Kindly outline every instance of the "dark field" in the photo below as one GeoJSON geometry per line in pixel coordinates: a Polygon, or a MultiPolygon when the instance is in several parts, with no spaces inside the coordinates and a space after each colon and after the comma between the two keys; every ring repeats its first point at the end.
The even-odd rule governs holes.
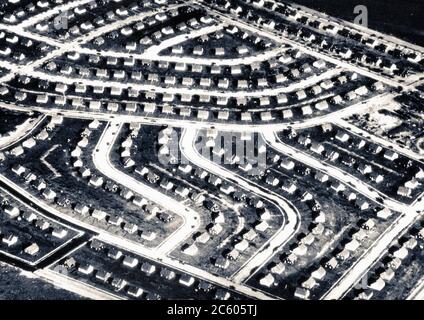
{"type": "Polygon", "coordinates": [[[20,270],[0,262],[0,300],[75,300],[79,300],[84,298],[70,292],[57,288],[52,285],[38,279],[32,279],[20,275],[20,270]]]}

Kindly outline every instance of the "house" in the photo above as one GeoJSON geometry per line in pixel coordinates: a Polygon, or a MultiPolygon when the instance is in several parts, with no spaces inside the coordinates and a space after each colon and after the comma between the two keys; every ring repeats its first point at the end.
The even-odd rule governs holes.
{"type": "Polygon", "coordinates": [[[195,282],[195,278],[188,274],[182,274],[179,280],[179,283],[186,287],[191,287],[195,282]]]}
{"type": "Polygon", "coordinates": [[[228,120],[228,119],[230,116],[230,114],[228,110],[223,110],[225,111],[219,111],[218,114],[218,119],[221,120],[228,120]]]}
{"type": "Polygon", "coordinates": [[[220,224],[213,224],[208,228],[208,231],[211,235],[216,236],[214,235],[218,235],[222,232],[223,228],[220,224]]]}
{"type": "Polygon", "coordinates": [[[306,255],[306,254],[308,250],[307,246],[304,244],[302,243],[298,245],[292,249],[292,253],[297,256],[302,256],[306,255]]]}
{"type": "Polygon", "coordinates": [[[364,199],[358,198],[356,201],[356,206],[362,211],[369,209],[369,203],[364,199]]]}
{"type": "Polygon", "coordinates": [[[271,113],[272,112],[266,111],[268,112],[261,112],[260,115],[262,121],[272,121],[274,118],[271,113]]]}
{"type": "Polygon", "coordinates": [[[305,91],[303,90],[299,90],[301,91],[297,91],[295,94],[298,101],[303,100],[307,98],[307,95],[305,91]]]}
{"type": "Polygon", "coordinates": [[[206,171],[200,168],[196,168],[195,172],[194,170],[194,175],[199,178],[203,180],[210,174],[206,171]]]}
{"type": "Polygon", "coordinates": [[[322,223],[318,223],[317,225],[313,227],[311,231],[312,231],[312,234],[317,235],[322,235],[323,231],[324,233],[325,228],[323,224],[322,223]]]}
{"type": "Polygon", "coordinates": [[[201,193],[193,192],[190,197],[190,199],[196,203],[197,204],[201,204],[205,201],[206,197],[202,194],[201,193]]]}
{"type": "Polygon", "coordinates": [[[301,201],[303,202],[307,202],[313,200],[313,198],[314,198],[312,194],[306,191],[305,191],[301,197],[301,201]]]}
{"type": "Polygon", "coordinates": [[[63,266],[67,269],[71,269],[75,267],[77,263],[75,259],[73,257],[69,257],[63,262],[63,266]]]}
{"type": "MultiPolygon", "coordinates": [[[[160,213],[161,213],[162,210],[157,205],[151,204],[147,204],[145,208],[145,211],[152,215],[156,215],[160,213]]],[[[170,219],[168,215],[160,215],[159,217],[163,222],[170,221],[169,219],[170,219]]]]}
{"type": "Polygon", "coordinates": [[[360,246],[360,244],[357,239],[353,239],[345,245],[345,249],[351,252],[355,252],[360,246]]]}
{"type": "Polygon", "coordinates": [[[358,294],[357,299],[360,300],[371,300],[374,294],[374,292],[372,290],[368,289],[366,290],[364,290],[358,294]]]}
{"type": "Polygon", "coordinates": [[[143,231],[140,236],[143,239],[147,241],[152,241],[156,239],[156,232],[152,231],[143,231]]]}
{"type": "Polygon", "coordinates": [[[304,135],[300,135],[297,141],[299,144],[305,146],[303,147],[308,147],[312,142],[312,141],[309,137],[304,135]]]}
{"type": "Polygon", "coordinates": [[[93,273],[94,269],[94,267],[90,264],[83,264],[78,267],[78,272],[79,272],[85,275],[91,275],[93,273]]]}
{"type": "Polygon", "coordinates": [[[121,217],[117,215],[113,215],[109,217],[108,222],[110,224],[116,226],[120,226],[123,222],[123,221],[122,217],[121,217]]]}
{"type": "Polygon", "coordinates": [[[104,270],[100,270],[96,272],[96,279],[97,279],[103,282],[107,282],[112,277],[112,273],[104,270]]]}
{"type": "Polygon", "coordinates": [[[365,229],[361,229],[359,230],[355,233],[352,235],[353,239],[354,239],[358,241],[363,241],[367,236],[367,231],[366,233],[365,229]]]}
{"type": "Polygon", "coordinates": [[[384,158],[388,160],[393,162],[395,160],[399,158],[399,155],[395,152],[391,150],[387,150],[384,154],[384,158]]]}
{"type": "Polygon", "coordinates": [[[281,262],[280,262],[276,264],[270,269],[271,273],[276,274],[274,275],[279,275],[283,274],[283,273],[285,270],[285,265],[281,262]]]}
{"type": "Polygon", "coordinates": [[[105,247],[104,243],[103,243],[100,241],[96,239],[93,239],[90,244],[90,249],[91,249],[97,252],[101,252],[105,247]]]}
{"type": "Polygon", "coordinates": [[[143,289],[140,288],[135,286],[129,286],[127,290],[127,294],[135,298],[139,298],[144,293],[143,289]]]}
{"type": "Polygon", "coordinates": [[[156,267],[153,265],[147,262],[144,262],[141,267],[141,271],[145,273],[149,276],[155,272],[156,271],[156,267]]]}
{"type": "Polygon", "coordinates": [[[215,300],[226,300],[230,299],[231,295],[230,293],[222,289],[217,289],[217,290],[214,297],[215,300]]]}
{"type": "Polygon", "coordinates": [[[174,186],[174,184],[170,181],[168,179],[164,178],[165,179],[162,179],[160,183],[160,187],[168,191],[172,189],[174,186]]]}
{"type": "Polygon", "coordinates": [[[357,98],[357,94],[353,91],[348,92],[345,96],[346,100],[348,101],[352,101],[356,99],[357,98]]]}
{"type": "Polygon", "coordinates": [[[377,279],[369,284],[369,288],[375,291],[380,291],[384,289],[385,285],[385,282],[381,277],[377,279]]]}
{"type": "Polygon", "coordinates": [[[162,268],[160,274],[161,277],[169,281],[173,280],[176,276],[175,272],[166,268],[162,268]]]}
{"type": "Polygon", "coordinates": [[[221,47],[217,47],[216,49],[215,47],[215,55],[218,56],[224,56],[225,54],[225,48],[221,47]]]}
{"type": "Polygon", "coordinates": [[[231,261],[235,261],[239,257],[240,253],[238,250],[234,249],[231,250],[231,251],[226,254],[226,258],[231,261]]]}
{"type": "Polygon", "coordinates": [[[411,189],[404,186],[400,186],[398,189],[397,193],[398,195],[403,197],[410,198],[412,195],[412,191],[411,189]]]}
{"type": "Polygon", "coordinates": [[[6,205],[4,209],[4,211],[9,217],[11,219],[17,218],[20,214],[20,212],[19,208],[11,205],[6,205]]]}
{"type": "Polygon", "coordinates": [[[201,46],[195,46],[193,49],[193,54],[196,55],[200,56],[204,54],[204,48],[201,46]]]}
{"type": "Polygon", "coordinates": [[[321,280],[325,277],[327,272],[326,271],[322,266],[319,266],[318,269],[314,270],[311,274],[312,277],[317,280],[321,280]]]}
{"type": "Polygon", "coordinates": [[[269,228],[270,228],[269,224],[265,221],[263,221],[261,222],[255,226],[255,230],[259,231],[260,232],[264,232],[269,228]]]}
{"type": "Polygon", "coordinates": [[[393,257],[391,261],[387,263],[387,266],[393,269],[394,270],[398,270],[402,264],[402,260],[398,259],[400,258],[394,257],[393,257]]]}
{"type": "Polygon", "coordinates": [[[326,174],[320,171],[316,171],[318,172],[315,175],[315,179],[320,182],[323,183],[327,182],[328,180],[329,182],[329,176],[326,174]]]}
{"type": "Polygon", "coordinates": [[[315,236],[311,233],[308,234],[300,240],[301,244],[303,244],[307,246],[311,246],[315,241],[315,236]]]}
{"type": "Polygon", "coordinates": [[[409,254],[409,252],[407,248],[405,247],[401,247],[393,253],[393,255],[395,258],[399,258],[401,260],[405,260],[409,254]]]}
{"type": "Polygon", "coordinates": [[[310,290],[314,288],[314,287],[318,285],[316,281],[316,279],[311,276],[312,277],[309,277],[306,281],[302,282],[301,286],[306,289],[310,290]]]}
{"type": "Polygon", "coordinates": [[[222,183],[222,179],[217,176],[211,175],[208,180],[209,183],[217,187],[218,185],[219,187],[222,183]]]}
{"type": "Polygon", "coordinates": [[[13,235],[4,235],[2,239],[2,243],[3,243],[9,247],[14,246],[18,241],[19,240],[17,236],[13,235]]]}
{"type": "Polygon", "coordinates": [[[392,216],[393,213],[392,212],[389,208],[386,207],[382,209],[377,212],[377,217],[381,219],[386,220],[391,216],[392,216]]]}
{"type": "Polygon", "coordinates": [[[371,86],[372,90],[376,91],[380,91],[384,90],[385,87],[383,83],[379,81],[376,82],[371,86]]]}
{"type": "Polygon", "coordinates": [[[125,188],[121,190],[120,195],[120,196],[126,200],[129,200],[133,198],[134,194],[131,190],[127,189],[125,189],[125,188]]]}
{"type": "Polygon", "coordinates": [[[310,296],[310,291],[308,289],[300,287],[299,287],[295,289],[294,297],[295,297],[299,299],[306,300],[308,300],[310,296]]]}
{"type": "Polygon", "coordinates": [[[52,236],[59,239],[63,239],[67,236],[68,232],[67,230],[62,228],[56,227],[54,227],[52,231],[52,236]]]}
{"type": "Polygon", "coordinates": [[[130,234],[133,234],[137,232],[138,228],[138,226],[132,223],[125,223],[124,228],[123,226],[124,231],[130,234]]]}
{"type": "Polygon", "coordinates": [[[191,256],[195,256],[198,252],[198,248],[194,242],[192,245],[187,245],[183,246],[182,252],[187,255],[191,256]]]}
{"type": "Polygon", "coordinates": [[[363,175],[365,175],[369,174],[373,172],[373,169],[371,165],[365,163],[361,163],[358,167],[358,171],[363,175]]]}
{"type": "Polygon", "coordinates": [[[254,229],[250,229],[250,230],[243,234],[243,238],[247,240],[248,241],[253,241],[258,235],[254,229]]]}
{"type": "Polygon", "coordinates": [[[341,142],[345,143],[345,142],[349,141],[350,137],[346,132],[340,131],[336,134],[335,138],[341,142]]]}
{"type": "Polygon", "coordinates": [[[404,247],[409,250],[412,250],[416,248],[418,244],[417,240],[415,238],[411,238],[408,240],[404,243],[403,243],[402,247],[404,247]]]}
{"type": "Polygon", "coordinates": [[[89,179],[89,184],[97,188],[102,186],[104,182],[104,181],[103,177],[99,176],[92,176],[90,180],[89,179]]]}
{"type": "Polygon", "coordinates": [[[279,182],[280,183],[279,179],[271,175],[268,175],[266,178],[266,182],[267,184],[272,186],[274,187],[278,186],[279,182]]]}
{"type": "Polygon", "coordinates": [[[290,180],[285,180],[282,185],[281,188],[286,192],[290,194],[292,194],[297,190],[297,186],[292,182],[288,181],[290,180]]]}
{"type": "Polygon", "coordinates": [[[372,230],[375,226],[376,223],[375,223],[374,219],[370,218],[361,225],[361,228],[365,230],[372,230]]]}
{"type": "Polygon", "coordinates": [[[215,267],[225,270],[229,267],[230,263],[226,258],[222,257],[218,257],[215,261],[215,267]]]}
{"type": "Polygon", "coordinates": [[[404,186],[407,188],[411,189],[412,190],[416,189],[420,184],[416,179],[412,179],[410,180],[406,182],[405,182],[404,186]]]}
{"type": "Polygon", "coordinates": [[[210,113],[209,110],[197,110],[197,118],[203,120],[208,120],[209,118],[210,113]]]}
{"type": "Polygon", "coordinates": [[[190,174],[193,169],[194,168],[190,165],[186,164],[182,165],[181,164],[178,168],[178,170],[185,174],[190,174]]]}
{"type": "Polygon", "coordinates": [[[135,258],[130,256],[126,256],[123,261],[123,265],[128,267],[131,268],[135,268],[138,264],[138,259],[135,258]]]}
{"type": "Polygon", "coordinates": [[[249,242],[245,239],[243,239],[243,240],[234,245],[234,249],[238,250],[240,252],[244,252],[247,248],[248,250],[249,244],[249,242]]]}
{"type": "Polygon", "coordinates": [[[197,286],[198,290],[205,292],[209,292],[213,290],[214,289],[214,285],[211,284],[211,283],[201,280],[199,282],[198,288],[197,286]]]}
{"type": "Polygon", "coordinates": [[[380,278],[386,282],[387,282],[391,281],[394,277],[395,275],[395,271],[393,269],[389,268],[388,268],[380,274],[380,278]]]}
{"type": "Polygon", "coordinates": [[[47,131],[48,130],[43,130],[35,136],[36,141],[37,140],[41,140],[42,141],[48,139],[49,135],[47,131]]]}
{"type": "Polygon", "coordinates": [[[22,214],[22,218],[26,221],[30,223],[31,223],[38,218],[37,217],[37,216],[34,212],[26,211],[22,214]]]}
{"type": "Polygon", "coordinates": [[[338,260],[343,261],[347,260],[350,256],[350,251],[346,249],[343,250],[336,255],[338,256],[336,256],[338,260]]]}
{"type": "Polygon", "coordinates": [[[274,285],[275,281],[275,280],[274,276],[270,273],[268,273],[268,274],[264,276],[259,280],[259,284],[262,286],[269,288],[274,285]]]}
{"type": "Polygon", "coordinates": [[[56,194],[52,189],[48,188],[46,188],[43,192],[42,194],[45,199],[48,200],[54,200],[56,198],[56,194]]]}
{"type": "Polygon", "coordinates": [[[35,224],[35,226],[39,229],[43,231],[45,231],[50,228],[50,223],[42,219],[38,219],[35,224]]]}
{"type": "Polygon", "coordinates": [[[325,151],[325,147],[322,144],[317,142],[313,142],[310,148],[311,151],[320,155],[323,155],[321,154],[325,151]]]}
{"type": "Polygon", "coordinates": [[[370,180],[376,183],[377,184],[379,184],[384,181],[384,177],[383,175],[376,172],[372,172],[369,174],[369,178],[372,179],[370,180]]]}
{"type": "Polygon", "coordinates": [[[116,291],[119,291],[123,289],[127,284],[127,283],[124,279],[118,278],[114,278],[112,281],[111,285],[115,288],[116,291]]]}
{"type": "Polygon", "coordinates": [[[328,261],[325,263],[325,268],[330,269],[328,270],[333,270],[337,268],[339,264],[336,258],[334,257],[332,258],[328,261]]]}
{"type": "Polygon", "coordinates": [[[24,154],[24,150],[23,147],[19,145],[19,146],[16,147],[11,150],[10,149],[10,154],[13,156],[17,157],[23,154],[24,154]]]}
{"type": "Polygon", "coordinates": [[[303,116],[305,116],[312,115],[313,113],[313,111],[310,105],[306,105],[306,106],[301,107],[301,112],[303,116]]]}
{"type": "Polygon", "coordinates": [[[106,213],[106,212],[96,209],[92,212],[91,216],[98,221],[102,221],[102,220],[106,219],[107,214],[106,213]]]}
{"type": "Polygon", "coordinates": [[[344,184],[343,184],[339,181],[336,181],[332,182],[331,188],[336,192],[341,192],[345,191],[346,188],[344,184]]]}
{"type": "Polygon", "coordinates": [[[25,253],[31,255],[29,256],[34,256],[40,251],[40,247],[35,243],[34,243],[30,245],[24,249],[24,251],[25,253]]]}

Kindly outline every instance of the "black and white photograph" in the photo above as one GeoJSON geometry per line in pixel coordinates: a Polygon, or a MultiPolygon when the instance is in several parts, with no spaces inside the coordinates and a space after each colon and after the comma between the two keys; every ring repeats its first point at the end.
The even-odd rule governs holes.
{"type": "Polygon", "coordinates": [[[153,303],[147,300],[161,300],[156,312],[184,319],[215,315],[215,319],[257,317],[266,309],[259,304],[264,300],[282,308],[285,302],[377,300],[424,300],[424,2],[420,0],[139,0],[0,0],[0,301],[55,301],[138,300],[141,306],[153,303]]]}

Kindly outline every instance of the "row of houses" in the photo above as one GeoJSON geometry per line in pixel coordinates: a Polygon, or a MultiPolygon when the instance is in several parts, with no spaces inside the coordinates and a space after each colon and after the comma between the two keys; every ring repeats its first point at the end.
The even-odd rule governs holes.
{"type": "MultiPolygon", "coordinates": [[[[114,42],[122,43],[123,48],[127,51],[132,52],[143,51],[143,48],[153,45],[168,38],[177,36],[178,35],[187,34],[194,30],[211,25],[214,21],[210,16],[199,13],[200,17],[193,17],[184,22],[179,22],[174,26],[171,20],[178,16],[184,15],[191,16],[196,15],[190,10],[193,8],[187,7],[181,7],[164,12],[160,12],[153,17],[149,17],[132,25],[124,27],[119,30],[115,30],[108,34],[97,38],[92,43],[97,46],[103,46],[105,43],[109,45],[107,38],[113,39],[114,42]],[[146,35],[145,30],[156,29],[160,24],[161,28],[158,30],[146,35]],[[126,38],[130,38],[130,40],[126,42],[126,38]],[[139,33],[140,37],[136,38],[139,33]]],[[[172,49],[173,54],[180,51],[176,49],[172,49]]]]}
{"type": "Polygon", "coordinates": [[[209,49],[216,57],[226,57],[228,53],[232,54],[236,53],[240,56],[244,56],[250,53],[254,54],[265,49],[270,49],[276,45],[270,40],[244,30],[240,30],[237,26],[232,25],[224,27],[224,31],[218,31],[196,38],[194,43],[173,46],[170,53],[179,55],[186,54],[192,54],[196,56],[203,56],[208,55],[211,53],[205,50],[205,44],[210,41],[224,39],[225,36],[237,39],[243,43],[240,45],[221,47],[223,46],[216,46],[209,49]],[[251,47],[253,47],[253,53],[251,47]]]}
{"type": "Polygon", "coordinates": [[[26,139],[17,145],[14,145],[11,149],[6,152],[6,155],[10,155],[14,157],[18,157],[24,154],[35,147],[39,143],[48,139],[52,130],[63,123],[63,117],[59,116],[53,116],[47,123],[43,123],[43,128],[36,131],[37,133],[31,137],[26,139]]]}
{"type": "MultiPolygon", "coordinates": [[[[74,159],[73,166],[77,170],[81,177],[87,180],[89,185],[95,188],[102,188],[107,192],[115,193],[124,200],[132,203],[141,209],[147,218],[156,216],[161,217],[161,214],[165,214],[162,208],[128,189],[123,187],[116,183],[110,180],[105,180],[103,176],[92,172],[89,165],[84,165],[83,156],[84,149],[88,147],[89,141],[88,137],[91,135],[91,131],[86,129],[81,135],[81,139],[71,153],[71,157],[74,159]]],[[[127,221],[120,215],[109,214],[101,210],[96,209],[92,210],[88,205],[81,203],[76,203],[73,210],[78,214],[83,217],[91,216],[97,223],[107,224],[117,228],[130,236],[139,234],[142,239],[146,241],[153,241],[156,237],[156,232],[145,230],[136,223],[127,221]]],[[[97,128],[99,122],[94,126],[97,128]]]]}
{"type": "MultiPolygon", "coordinates": [[[[124,269],[134,270],[139,269],[145,276],[150,277],[157,273],[166,286],[170,286],[178,285],[187,288],[191,288],[195,292],[199,291],[212,294],[215,292],[214,299],[223,298],[229,299],[231,295],[229,293],[223,294],[220,289],[205,281],[199,280],[189,274],[184,273],[180,274],[173,270],[163,266],[159,267],[153,263],[131,255],[127,255],[117,248],[113,247],[106,247],[106,245],[94,239],[90,245],[90,249],[95,251],[101,255],[107,255],[107,259],[113,262],[119,261],[124,269]]],[[[95,268],[92,264],[88,263],[78,264],[75,259],[70,257],[63,264],[69,269],[77,268],[78,272],[83,275],[92,277],[104,283],[109,283],[119,291],[126,289],[126,293],[135,298],[140,298],[147,291],[141,288],[134,290],[128,281],[119,277],[120,281],[119,286],[113,285],[114,274],[105,268],[95,268]],[[130,288],[133,291],[129,292],[130,288]]],[[[105,260],[103,265],[107,265],[105,260]]]]}
{"type": "Polygon", "coordinates": [[[419,243],[424,237],[420,237],[420,232],[424,235],[424,229],[421,229],[415,237],[410,233],[400,239],[388,249],[388,252],[384,258],[380,260],[380,266],[368,274],[369,279],[367,288],[362,288],[363,290],[359,291],[355,298],[359,300],[369,300],[373,297],[375,293],[381,292],[386,286],[396,280],[397,273],[399,273],[401,268],[408,268],[408,262],[405,261],[419,248],[419,243]]]}
{"type": "Polygon", "coordinates": [[[62,12],[51,18],[41,21],[34,26],[39,33],[47,33],[54,31],[63,37],[68,38],[72,36],[74,37],[92,31],[97,27],[101,27],[117,20],[121,20],[138,13],[146,8],[153,9],[162,4],[166,4],[169,0],[158,0],[148,1],[141,5],[135,2],[128,4],[122,3],[122,0],[114,0],[113,3],[108,3],[109,10],[99,7],[99,3],[92,1],[78,6],[72,10],[69,10],[64,13],[62,12]],[[60,19],[66,19],[66,24],[67,28],[54,28],[54,24],[58,21],[63,21],[60,19]],[[93,11],[96,11],[97,17],[93,19],[93,11]]]}
{"type": "MultiPolygon", "coordinates": [[[[370,67],[379,67],[382,72],[392,75],[396,72],[404,77],[408,69],[402,61],[398,62],[398,57],[402,57],[402,51],[398,48],[394,49],[395,45],[387,41],[383,44],[373,47],[376,42],[373,38],[358,31],[348,30],[350,27],[342,27],[334,22],[325,22],[321,19],[303,11],[299,9],[276,4],[272,2],[268,2],[270,7],[274,7],[273,11],[281,13],[283,19],[265,19],[246,7],[243,8],[228,1],[224,4],[227,9],[233,10],[236,8],[238,16],[249,20],[265,28],[282,32],[285,36],[308,45],[317,46],[343,59],[370,67]],[[344,37],[350,41],[353,40],[364,46],[354,49],[349,48],[345,44],[339,48],[333,43],[332,39],[335,35],[344,37]],[[377,64],[378,56],[385,57],[381,59],[381,64],[377,64]],[[377,47],[381,52],[375,54],[377,47]],[[327,36],[323,35],[323,31],[327,33],[327,36]],[[298,26],[302,24],[305,26],[298,26]]],[[[405,61],[418,63],[422,61],[422,54],[410,48],[405,48],[405,61]]],[[[265,1],[263,5],[268,5],[265,1]]]]}
{"type": "Polygon", "coordinates": [[[47,44],[41,44],[40,42],[27,38],[8,32],[4,31],[0,31],[0,57],[4,60],[9,60],[15,63],[22,63],[27,59],[31,52],[35,51],[40,52],[46,52],[49,47],[47,44]]]}
{"type": "Polygon", "coordinates": [[[20,0],[7,0],[2,3],[2,11],[0,15],[4,23],[9,24],[16,24],[21,21],[27,19],[36,14],[40,13],[49,9],[52,4],[59,4],[60,2],[59,0],[49,1],[45,0],[35,1],[31,1],[27,3],[20,0]]]}

